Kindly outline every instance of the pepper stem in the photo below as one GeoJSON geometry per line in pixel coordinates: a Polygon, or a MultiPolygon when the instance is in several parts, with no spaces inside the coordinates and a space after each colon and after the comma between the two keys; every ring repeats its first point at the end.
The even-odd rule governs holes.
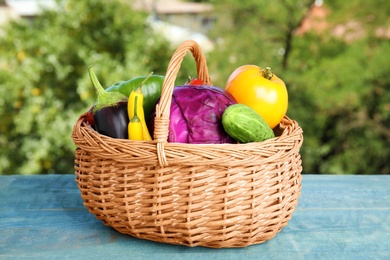
{"type": "Polygon", "coordinates": [[[261,70],[262,76],[267,79],[269,80],[272,79],[273,75],[274,75],[270,67],[266,67],[265,69],[261,70]]]}
{"type": "Polygon", "coordinates": [[[152,75],[154,72],[153,71],[144,79],[143,80],[137,88],[136,91],[140,92],[142,87],[146,82],[152,75]]]}
{"type": "Polygon", "coordinates": [[[137,113],[139,112],[137,110],[138,96],[136,96],[134,102],[134,114],[133,118],[131,118],[130,122],[140,122],[140,118],[139,118],[137,113]]]}

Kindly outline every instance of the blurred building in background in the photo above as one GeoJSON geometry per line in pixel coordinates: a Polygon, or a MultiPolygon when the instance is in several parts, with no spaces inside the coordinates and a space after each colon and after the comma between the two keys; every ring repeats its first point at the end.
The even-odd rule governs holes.
{"type": "MultiPolygon", "coordinates": [[[[213,44],[206,35],[214,25],[215,19],[212,13],[213,7],[211,4],[188,2],[177,0],[122,0],[128,3],[130,7],[136,10],[141,10],[149,13],[148,23],[156,32],[160,33],[175,45],[180,43],[185,40],[191,39],[196,41],[203,46],[204,51],[208,51],[213,48],[213,44]]],[[[0,25],[11,19],[23,18],[32,20],[37,15],[46,8],[54,8],[56,4],[56,0],[0,0],[0,25]]]]}
{"type": "Polygon", "coordinates": [[[46,8],[53,8],[57,5],[55,0],[0,0],[0,25],[6,22],[11,19],[23,18],[28,19],[32,19],[42,11],[46,8]]]}
{"type": "Polygon", "coordinates": [[[157,32],[162,34],[175,46],[176,46],[185,40],[191,39],[197,41],[205,52],[212,50],[214,46],[213,42],[207,37],[208,31],[214,27],[215,18],[212,13],[214,7],[210,4],[190,2],[186,2],[177,0],[132,0],[131,2],[133,9],[146,11],[150,14],[148,21],[151,27],[157,32]]]}
{"type": "Polygon", "coordinates": [[[146,11],[159,20],[164,21],[170,24],[187,28],[192,31],[207,34],[209,30],[213,27],[215,20],[214,16],[212,15],[213,7],[211,4],[190,2],[185,2],[178,0],[131,0],[130,2],[134,9],[146,11]]]}

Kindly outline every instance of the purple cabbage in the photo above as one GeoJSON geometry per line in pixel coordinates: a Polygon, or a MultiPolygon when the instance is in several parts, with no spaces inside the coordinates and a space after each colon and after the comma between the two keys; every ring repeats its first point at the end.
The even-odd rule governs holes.
{"type": "Polygon", "coordinates": [[[172,100],[170,111],[170,118],[168,142],[203,144],[233,143],[235,142],[225,131],[222,125],[222,115],[225,109],[229,106],[237,103],[231,94],[220,88],[212,86],[199,86],[186,85],[182,86],[176,86],[173,91],[172,100]]]}

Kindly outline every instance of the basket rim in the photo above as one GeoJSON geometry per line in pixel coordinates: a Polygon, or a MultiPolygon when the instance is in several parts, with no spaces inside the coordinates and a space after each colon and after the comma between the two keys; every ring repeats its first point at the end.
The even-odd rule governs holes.
{"type": "Polygon", "coordinates": [[[160,143],[155,140],[148,141],[144,140],[140,141],[136,140],[122,139],[113,138],[100,134],[91,127],[86,120],[86,114],[82,114],[77,122],[72,133],[72,138],[78,149],[88,153],[92,153],[97,158],[118,161],[139,163],[141,159],[144,165],[154,165],[158,164],[162,167],[167,167],[170,165],[178,165],[187,166],[191,165],[195,162],[202,164],[214,164],[222,166],[227,164],[226,159],[229,156],[235,163],[248,161],[247,155],[255,156],[259,159],[264,159],[274,161],[280,161],[281,152],[287,157],[294,153],[298,153],[303,141],[303,131],[296,121],[290,119],[286,116],[283,120],[285,125],[280,136],[260,142],[256,142],[241,144],[237,143],[233,144],[229,143],[217,144],[199,144],[177,143],[168,142],[164,144],[164,156],[167,161],[167,165],[161,165],[158,153],[158,146],[160,143]],[[219,153],[218,157],[214,156],[213,153],[219,153]]]}
{"type": "MultiPolygon", "coordinates": [[[[303,131],[297,122],[297,121],[290,118],[286,115],[281,122],[276,128],[280,128],[281,134],[272,138],[262,141],[258,142],[242,143],[182,143],[174,142],[166,142],[165,146],[172,146],[179,147],[177,146],[194,147],[213,147],[217,146],[222,147],[224,146],[229,147],[229,146],[236,147],[241,146],[241,147],[257,145],[262,146],[267,146],[267,144],[273,144],[276,142],[282,142],[289,138],[293,136],[299,136],[303,140],[303,131]],[[283,125],[288,125],[284,127],[283,125]]],[[[77,130],[82,129],[86,133],[88,133],[88,137],[92,138],[95,137],[105,142],[121,142],[129,144],[136,143],[143,143],[156,144],[159,142],[156,140],[139,140],[121,139],[115,138],[101,134],[94,130],[88,123],[86,117],[86,113],[81,114],[76,123],[72,132],[72,137],[73,139],[77,138],[77,130]]]]}

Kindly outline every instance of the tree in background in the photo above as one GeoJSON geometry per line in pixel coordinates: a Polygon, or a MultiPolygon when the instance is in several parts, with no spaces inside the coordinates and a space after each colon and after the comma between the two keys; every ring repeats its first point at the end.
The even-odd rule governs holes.
{"type": "Polygon", "coordinates": [[[216,84],[224,87],[227,78],[236,67],[246,64],[255,64],[263,67],[269,66],[286,82],[290,95],[289,116],[298,121],[304,131],[304,143],[301,151],[304,173],[357,174],[390,174],[390,102],[390,72],[390,60],[386,54],[390,49],[389,36],[389,5],[383,1],[326,1],[321,7],[326,13],[325,17],[313,17],[322,20],[323,24],[300,33],[299,31],[315,6],[313,4],[322,1],[295,0],[258,1],[254,0],[227,0],[220,4],[215,0],[218,21],[213,37],[219,44],[208,63],[216,84]]]}
{"type": "Polygon", "coordinates": [[[218,17],[216,27],[211,35],[218,45],[209,66],[213,66],[219,71],[217,81],[223,84],[235,67],[245,64],[256,64],[261,66],[265,63],[276,71],[280,71],[288,67],[288,59],[290,55],[295,31],[300,25],[307,14],[310,7],[314,2],[311,0],[289,0],[267,1],[245,0],[246,1],[231,0],[227,0],[222,3],[218,1],[213,1],[216,7],[216,13],[218,17]]]}
{"type": "Polygon", "coordinates": [[[129,79],[136,76],[149,74],[151,70],[156,74],[164,74],[172,51],[165,40],[151,32],[146,23],[146,14],[134,11],[120,1],[101,1],[97,0],[85,1],[69,0],[54,10],[44,12],[32,22],[21,20],[14,21],[4,27],[0,39],[0,114],[2,119],[0,126],[0,174],[69,173],[73,172],[74,151],[75,147],[70,137],[73,126],[79,116],[93,104],[96,97],[87,73],[88,66],[93,66],[103,86],[107,87],[116,81],[129,79]]]}
{"type": "Polygon", "coordinates": [[[390,11],[389,5],[382,1],[370,2],[355,0],[348,3],[340,1],[325,1],[328,26],[323,31],[317,32],[313,31],[300,37],[296,37],[296,48],[291,59],[290,76],[299,75],[292,84],[293,90],[299,90],[292,104],[292,111],[304,125],[306,141],[303,151],[304,165],[308,172],[329,173],[384,174],[390,174],[390,141],[390,78],[389,74],[390,60],[383,55],[390,50],[389,34],[382,34],[381,30],[389,30],[389,18],[386,14],[390,11]]]}

